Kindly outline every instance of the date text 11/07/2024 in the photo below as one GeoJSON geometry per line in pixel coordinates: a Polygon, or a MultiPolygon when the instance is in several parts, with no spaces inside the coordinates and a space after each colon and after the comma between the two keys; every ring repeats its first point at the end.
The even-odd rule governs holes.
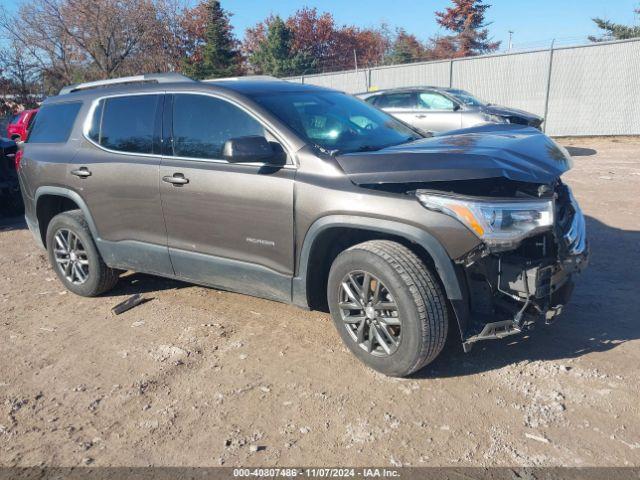
{"type": "Polygon", "coordinates": [[[398,469],[378,468],[280,468],[254,468],[252,469],[244,468],[233,469],[233,477],[259,477],[272,478],[276,477],[289,478],[294,478],[298,477],[307,478],[352,478],[356,477],[365,478],[396,478],[400,477],[400,473],[398,469]]]}

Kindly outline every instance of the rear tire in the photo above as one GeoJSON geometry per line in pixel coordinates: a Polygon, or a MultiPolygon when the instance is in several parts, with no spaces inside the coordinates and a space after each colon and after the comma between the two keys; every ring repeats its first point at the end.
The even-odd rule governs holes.
{"type": "Polygon", "coordinates": [[[406,247],[396,242],[384,240],[373,240],[351,247],[337,256],[330,270],[327,289],[329,307],[335,326],[346,345],[361,361],[373,369],[386,375],[398,377],[407,376],[433,361],[443,349],[447,336],[449,322],[446,301],[436,277],[418,256],[406,247]]]}
{"type": "Polygon", "coordinates": [[[107,266],[104,262],[94,243],[90,230],[81,210],[72,210],[57,215],[50,221],[47,231],[46,242],[49,260],[57,276],[66,288],[77,295],[91,297],[99,295],[113,288],[118,280],[118,271],[107,266]]]}

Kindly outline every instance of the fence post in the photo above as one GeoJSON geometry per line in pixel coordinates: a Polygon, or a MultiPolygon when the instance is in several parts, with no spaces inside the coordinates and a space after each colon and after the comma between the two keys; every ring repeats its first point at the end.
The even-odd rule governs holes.
{"type": "Polygon", "coordinates": [[[453,86],[453,59],[450,59],[449,64],[449,88],[452,88],[453,86]]]}
{"type": "Polygon", "coordinates": [[[546,87],[545,96],[544,119],[543,130],[546,134],[548,122],[548,112],[550,92],[553,61],[554,51],[554,47],[555,39],[552,39],[549,55],[549,61],[548,66],[546,87]]]}

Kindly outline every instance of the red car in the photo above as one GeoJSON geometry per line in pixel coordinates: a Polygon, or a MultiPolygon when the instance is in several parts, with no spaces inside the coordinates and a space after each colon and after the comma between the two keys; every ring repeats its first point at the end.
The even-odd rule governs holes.
{"type": "Polygon", "coordinates": [[[18,141],[25,140],[27,136],[28,127],[34,119],[37,112],[37,108],[32,110],[25,110],[18,113],[12,117],[7,127],[7,137],[12,140],[18,141]]]}

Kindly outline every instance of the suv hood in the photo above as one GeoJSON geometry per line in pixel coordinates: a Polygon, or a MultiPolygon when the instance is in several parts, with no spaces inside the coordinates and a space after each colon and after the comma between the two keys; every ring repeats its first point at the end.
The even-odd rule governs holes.
{"type": "Polygon", "coordinates": [[[336,160],[354,184],[358,185],[373,184],[467,180],[503,177],[510,180],[535,183],[550,183],[571,168],[571,158],[564,148],[536,129],[524,126],[505,124],[489,124],[455,131],[371,152],[361,152],[338,155],[336,160]]]}

